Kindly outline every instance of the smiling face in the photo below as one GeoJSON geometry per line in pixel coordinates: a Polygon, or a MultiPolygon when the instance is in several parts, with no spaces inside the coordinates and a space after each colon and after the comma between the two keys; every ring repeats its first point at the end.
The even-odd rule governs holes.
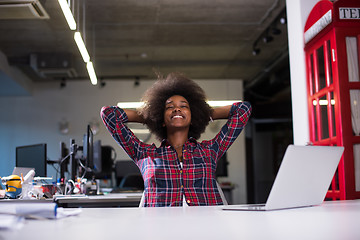
{"type": "Polygon", "coordinates": [[[184,128],[189,129],[191,122],[191,113],[190,106],[187,100],[183,97],[179,95],[174,95],[166,100],[165,104],[164,119],[164,123],[167,129],[170,130],[173,128],[184,128]]]}

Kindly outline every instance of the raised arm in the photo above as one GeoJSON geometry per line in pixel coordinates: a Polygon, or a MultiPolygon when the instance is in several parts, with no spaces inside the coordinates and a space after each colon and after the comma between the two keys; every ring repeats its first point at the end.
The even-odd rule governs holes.
{"type": "Polygon", "coordinates": [[[212,157],[217,161],[229,148],[237,138],[245,126],[250,116],[251,112],[251,107],[250,103],[246,102],[239,102],[229,106],[221,107],[213,109],[212,118],[217,119],[228,118],[227,122],[223,126],[218,134],[213,139],[208,142],[211,148],[218,149],[218,151],[212,151],[212,157]]]}
{"type": "Polygon", "coordinates": [[[141,116],[138,115],[135,110],[125,110],[120,108],[116,106],[104,106],[101,111],[101,116],[104,123],[106,127],[112,136],[115,140],[124,150],[129,156],[132,159],[136,162],[139,160],[142,154],[145,144],[140,141],[131,130],[127,127],[125,123],[130,121],[135,122],[141,122],[142,120],[141,116]]]}
{"type": "Polygon", "coordinates": [[[213,120],[222,119],[227,119],[229,116],[230,110],[232,106],[233,105],[227,105],[229,106],[225,106],[214,108],[212,114],[211,113],[211,117],[213,120]]]}
{"type": "Polygon", "coordinates": [[[125,112],[128,118],[128,119],[129,122],[133,122],[144,123],[144,118],[135,110],[128,109],[124,109],[125,112]]]}

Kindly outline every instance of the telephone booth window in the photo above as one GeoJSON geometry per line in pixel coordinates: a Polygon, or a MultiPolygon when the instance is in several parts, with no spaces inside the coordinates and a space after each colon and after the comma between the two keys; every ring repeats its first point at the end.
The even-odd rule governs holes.
{"type": "Polygon", "coordinates": [[[313,137],[315,137],[315,141],[318,141],[319,140],[318,135],[317,119],[317,101],[315,100],[313,100],[313,113],[314,121],[312,122],[315,136],[313,137]]]}
{"type": "Polygon", "coordinates": [[[322,45],[321,47],[317,49],[317,53],[318,67],[319,86],[318,91],[326,87],[325,67],[324,54],[324,48],[322,45]]]}
{"type": "Polygon", "coordinates": [[[327,47],[328,63],[327,65],[329,69],[328,74],[329,72],[329,83],[332,84],[333,84],[333,75],[332,70],[333,72],[332,67],[332,50],[330,42],[330,40],[327,40],[327,47]]]}
{"type": "Polygon", "coordinates": [[[330,96],[331,102],[330,101],[331,107],[331,115],[332,131],[332,137],[336,137],[336,126],[335,122],[336,124],[335,111],[335,107],[334,92],[330,92],[330,96]]]}
{"type": "MultiPolygon", "coordinates": [[[[359,82],[359,70],[357,42],[357,38],[355,37],[346,37],[346,46],[348,66],[348,73],[349,81],[352,82],[359,82]]],[[[353,90],[350,90],[350,103],[351,109],[352,127],[354,135],[359,136],[360,134],[360,90],[355,89],[351,89],[353,90]]]]}
{"type": "Polygon", "coordinates": [[[352,82],[359,82],[359,75],[358,48],[357,38],[355,37],[346,37],[346,47],[347,55],[348,67],[349,81],[352,82]]]}
{"type": "Polygon", "coordinates": [[[329,138],[329,132],[328,115],[328,102],[326,96],[327,95],[325,95],[320,98],[319,104],[321,116],[321,138],[324,139],[329,138]]]}
{"type": "Polygon", "coordinates": [[[355,189],[356,191],[360,191],[360,144],[355,144],[354,146],[353,144],[354,154],[354,159],[355,177],[355,189]]]}
{"type": "MultiPolygon", "coordinates": [[[[347,61],[348,65],[348,76],[349,82],[360,82],[359,77],[359,63],[358,38],[350,36],[345,38],[346,48],[347,61]]],[[[360,89],[350,89],[350,104],[351,118],[353,134],[356,136],[360,136],[360,89]]],[[[360,191],[360,144],[354,144],[353,147],[354,155],[354,159],[355,191],[360,191]]]]}
{"type": "Polygon", "coordinates": [[[314,57],[312,53],[310,56],[310,63],[311,79],[311,83],[312,83],[310,87],[311,88],[310,90],[312,96],[315,92],[315,80],[314,65],[314,57]]]}
{"type": "Polygon", "coordinates": [[[359,136],[360,134],[360,90],[350,90],[350,97],[351,115],[353,134],[357,136],[359,136]]]}

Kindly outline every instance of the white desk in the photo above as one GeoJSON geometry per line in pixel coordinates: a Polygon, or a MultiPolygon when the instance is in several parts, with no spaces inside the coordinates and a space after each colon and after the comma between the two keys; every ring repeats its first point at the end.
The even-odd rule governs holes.
{"type": "Polygon", "coordinates": [[[355,201],[333,202],[324,203],[322,206],[266,212],[254,212],[224,211],[217,207],[153,208],[87,208],[78,216],[55,220],[27,220],[25,225],[20,230],[0,231],[0,239],[10,240],[29,239],[121,239],[143,239],[148,240],[157,239],[176,240],[193,239],[197,240],[206,239],[222,240],[241,239],[266,239],[307,240],[311,239],[322,240],[360,240],[360,200],[355,201]]]}
{"type": "Polygon", "coordinates": [[[90,207],[94,208],[113,207],[138,207],[142,196],[142,192],[130,192],[126,193],[113,193],[105,195],[78,197],[76,195],[68,196],[62,196],[54,199],[56,203],[57,203],[59,207],[74,208],[79,207],[86,208],[90,207]]]}

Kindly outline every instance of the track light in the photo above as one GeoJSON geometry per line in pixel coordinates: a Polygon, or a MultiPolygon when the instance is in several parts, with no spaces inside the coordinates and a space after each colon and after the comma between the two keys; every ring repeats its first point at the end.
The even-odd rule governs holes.
{"type": "Polygon", "coordinates": [[[64,79],[62,79],[60,83],[60,87],[61,89],[66,87],[66,80],[64,79]]]}
{"type": "Polygon", "coordinates": [[[259,49],[261,48],[257,47],[259,41],[259,37],[253,44],[252,53],[253,56],[255,56],[259,55],[261,50],[259,49]]]}
{"type": "Polygon", "coordinates": [[[254,46],[252,53],[253,56],[257,56],[260,52],[261,50],[259,48],[255,48],[254,46]]]}
{"type": "Polygon", "coordinates": [[[265,43],[269,43],[273,41],[273,37],[269,35],[265,35],[267,36],[263,37],[263,42],[265,43]]]}
{"type": "Polygon", "coordinates": [[[274,35],[279,35],[283,32],[278,28],[274,27],[271,29],[271,33],[274,35]]]}
{"type": "Polygon", "coordinates": [[[102,79],[100,79],[100,88],[102,88],[106,86],[106,82],[102,79]]]}
{"type": "Polygon", "coordinates": [[[135,78],[134,86],[137,87],[140,85],[140,79],[137,75],[135,78]]]}
{"type": "Polygon", "coordinates": [[[279,20],[280,23],[282,24],[286,24],[287,23],[287,19],[285,17],[281,17],[279,20]]]}
{"type": "Polygon", "coordinates": [[[274,36],[276,35],[280,35],[282,32],[282,30],[281,29],[276,26],[278,26],[278,22],[276,21],[280,21],[281,24],[286,24],[286,17],[284,17],[284,14],[285,13],[281,13],[281,15],[278,15],[274,21],[260,34],[253,44],[252,53],[253,56],[256,56],[260,54],[261,50],[260,48],[261,46],[261,42],[265,43],[266,44],[271,42],[274,40],[274,36]],[[260,47],[257,47],[259,46],[260,44],[260,47]],[[282,16],[283,16],[283,17],[279,17],[282,16]]]}

